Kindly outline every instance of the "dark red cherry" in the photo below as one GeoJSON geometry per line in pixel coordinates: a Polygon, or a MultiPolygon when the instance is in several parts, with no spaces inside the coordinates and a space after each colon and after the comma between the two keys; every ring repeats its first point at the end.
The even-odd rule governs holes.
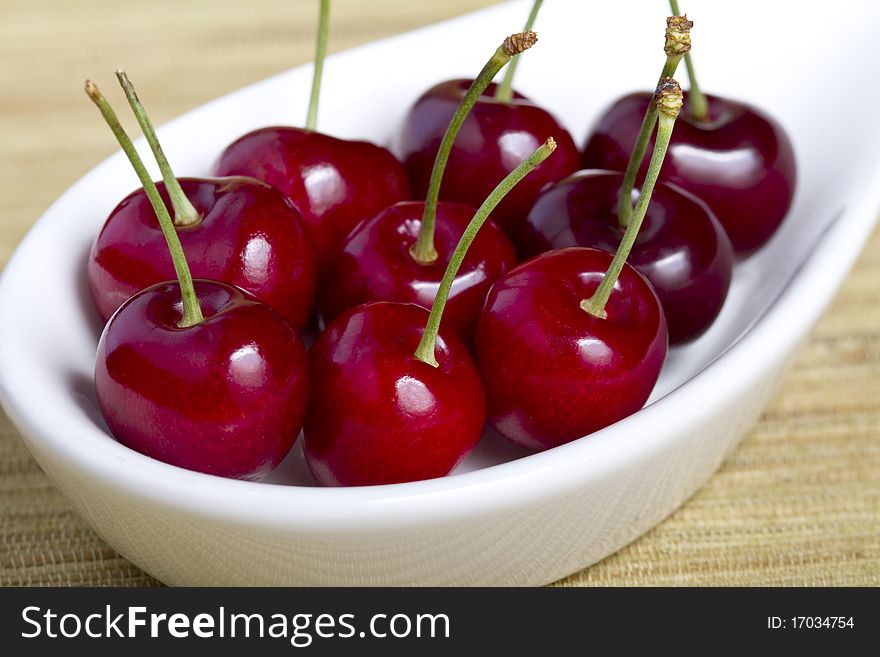
{"type": "MultiPolygon", "coordinates": [[[[424,202],[400,202],[388,208],[373,218],[360,224],[351,234],[325,281],[323,294],[319,302],[319,312],[327,323],[344,310],[369,301],[393,301],[413,303],[426,308],[431,307],[451,256],[476,210],[464,204],[441,202],[437,208],[434,243],[438,256],[434,263],[420,264],[409,252],[417,240],[425,206],[424,202]]],[[[477,319],[492,282],[516,264],[515,252],[503,232],[490,219],[479,231],[456,275],[444,313],[442,326],[455,331],[467,342],[472,341],[477,319]]]]}
{"type": "MultiPolygon", "coordinates": [[[[707,121],[696,120],[685,111],[678,119],[660,179],[675,183],[704,201],[714,213],[726,231],[738,256],[745,256],[755,251],[770,239],[784,219],[791,205],[797,178],[795,160],[791,142],[782,127],[773,119],[754,107],[718,96],[706,95],[710,114],[707,121]]],[[[651,97],[650,93],[634,93],[619,99],[600,117],[587,141],[583,155],[583,165],[588,168],[624,170],[651,97]]],[[[644,164],[640,176],[646,172],[644,164]]]]}
{"type": "Polygon", "coordinates": [[[599,430],[641,409],[655,385],[667,351],[667,328],[660,302],[648,281],[631,266],[625,264],[605,306],[606,318],[600,318],[581,308],[581,302],[593,296],[612,260],[612,254],[592,248],[570,248],[543,254],[513,269],[494,284],[479,320],[476,341],[477,362],[486,388],[488,421],[501,435],[522,446],[539,450],[561,445],[599,430]]]}
{"type": "MultiPolygon", "coordinates": [[[[722,227],[704,203],[691,194],[672,184],[662,183],[655,187],[647,213],[627,261],[650,281],[661,302],[668,325],[670,343],[677,344],[693,340],[706,331],[720,312],[730,286],[734,258],[731,245],[722,227]]],[[[625,230],[616,217],[623,174],[606,171],[591,170],[578,172],[553,186],[539,197],[528,217],[528,225],[520,250],[525,258],[545,251],[573,246],[595,247],[612,253],[617,249],[625,230]]]]}
{"type": "MultiPolygon", "coordinates": [[[[477,208],[493,189],[495,185],[549,137],[554,137],[558,146],[555,154],[515,188],[493,213],[494,220],[514,239],[536,197],[544,187],[568,175],[579,168],[579,154],[571,136],[552,115],[520,94],[515,94],[510,103],[494,98],[495,84],[490,84],[464,121],[451,152],[440,191],[441,200],[461,202],[477,208]]],[[[398,137],[397,151],[404,160],[415,197],[424,195],[427,189],[435,157],[448,124],[472,82],[468,79],[456,79],[437,84],[422,95],[408,113],[398,137]]]]}
{"type": "Polygon", "coordinates": [[[391,204],[410,197],[404,168],[389,151],[374,144],[362,141],[347,141],[316,132],[321,83],[330,23],[330,0],[321,0],[318,6],[318,20],[312,85],[304,129],[289,127],[267,127],[245,134],[226,148],[215,167],[215,175],[248,175],[269,183],[288,195],[300,211],[315,247],[320,281],[331,257],[341,249],[343,239],[361,221],[370,218],[391,204]]]}
{"type": "Polygon", "coordinates": [[[120,308],[104,329],[97,351],[95,382],[99,407],[112,433],[125,446],[169,464],[214,475],[248,479],[262,478],[285,457],[300,432],[307,406],[307,356],[299,338],[285,319],[255,298],[227,284],[196,279],[195,290],[204,320],[182,329],[179,325],[183,316],[180,286],[175,281],[158,284],[139,292],[120,308]]]}
{"type": "Polygon", "coordinates": [[[393,203],[409,198],[409,186],[404,168],[388,150],[368,142],[342,140],[323,134],[293,127],[267,127],[244,135],[227,147],[214,167],[216,176],[245,175],[267,182],[289,196],[300,212],[316,249],[319,274],[323,272],[329,259],[342,248],[343,239],[362,220],[369,219],[393,203]]]}
{"type": "MultiPolygon", "coordinates": [[[[304,451],[308,465],[319,482],[328,485],[361,485],[394,483],[442,476],[449,473],[479,439],[485,418],[485,400],[481,381],[468,351],[455,332],[443,329],[443,314],[462,265],[491,212],[507,192],[552,154],[556,144],[551,137],[506,176],[471,218],[451,256],[429,311],[417,305],[392,302],[372,302],[350,309],[335,319],[318,339],[309,357],[314,391],[306,423],[304,451]]],[[[424,254],[434,260],[436,236],[433,231],[424,254]]],[[[429,212],[424,225],[440,225],[429,212]]],[[[418,248],[406,249],[407,256],[421,257],[418,248]]]]}
{"type": "MultiPolygon", "coordinates": [[[[94,83],[86,80],[85,91],[101,113],[138,176],[154,220],[160,224],[176,282],[161,282],[137,293],[121,306],[104,328],[96,354],[95,381],[98,404],[111,433],[124,445],[170,464],[215,475],[252,479],[261,478],[284,458],[300,432],[307,405],[307,368],[305,350],[291,324],[280,314],[241,289],[222,282],[193,279],[181,242],[166,203],[113,109],[94,83]]],[[[186,215],[191,230],[200,230],[203,219],[172,174],[124,71],[117,75],[153,147],[176,201],[175,214],[186,215]]],[[[261,184],[244,181],[281,199],[279,207],[286,209],[279,228],[289,232],[290,206],[276,191],[261,184]]],[[[133,211],[130,233],[139,237],[150,233],[133,225],[147,213],[133,211]]],[[[128,197],[132,205],[136,205],[137,194],[128,197]]],[[[218,257],[224,253],[225,244],[219,244],[218,257]]]]}
{"type": "Polygon", "coordinates": [[[304,450],[307,464],[319,483],[326,485],[361,485],[397,483],[444,476],[449,473],[478,442],[484,426],[485,404],[482,383],[467,349],[454,332],[439,332],[434,351],[439,367],[434,367],[414,356],[430,313],[423,308],[409,304],[375,302],[346,311],[328,326],[309,353],[312,393],[304,433],[304,450]]]}
{"type": "MultiPolygon", "coordinates": [[[[184,192],[202,218],[194,224],[176,229],[194,276],[223,281],[240,287],[274,308],[298,330],[305,324],[312,311],[316,275],[313,250],[297,211],[285,196],[265,183],[250,178],[237,177],[220,179],[183,178],[179,180],[184,192]]],[[[89,282],[95,304],[105,321],[133,294],[153,284],[175,278],[175,270],[159,223],[143,188],[128,196],[113,210],[93,246],[88,265],[89,282]]],[[[156,183],[167,207],[171,207],[164,183],[156,183]]]]}

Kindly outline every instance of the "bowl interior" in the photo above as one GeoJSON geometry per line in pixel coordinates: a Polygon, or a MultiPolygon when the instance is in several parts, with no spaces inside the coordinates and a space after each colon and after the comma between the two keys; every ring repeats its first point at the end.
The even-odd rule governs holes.
{"type": "MultiPolygon", "coordinates": [[[[876,61],[879,49],[874,31],[880,9],[869,3],[849,3],[836,9],[835,24],[846,28],[830,30],[825,12],[780,1],[762,3],[760,36],[752,36],[737,4],[690,0],[686,8],[694,20],[694,59],[704,89],[746,100],[773,114],[789,132],[795,145],[800,177],[795,204],[783,228],[766,248],[737,268],[730,296],[718,321],[706,335],[689,346],[673,349],[649,405],[668,395],[699,374],[746,333],[776,301],[834,221],[860,202],[877,178],[880,149],[880,124],[875,120],[880,92],[860,70],[861,63],[876,61]]],[[[19,248],[0,281],[0,390],[12,412],[34,426],[34,433],[64,449],[106,456],[123,470],[146,468],[145,458],[119,445],[108,433],[95,403],[92,379],[95,349],[101,326],[90,302],[84,269],[90,245],[110,210],[138,181],[119,152],[81,179],[48,210],[19,248]]],[[[667,5],[632,1],[621,3],[556,2],[545,5],[537,26],[541,41],[519,65],[517,88],[555,112],[580,144],[598,113],[619,94],[649,87],[662,63],[660,41],[667,5]],[[606,26],[621,25],[619,36],[606,26]]],[[[527,2],[515,2],[334,56],[326,63],[319,129],[341,137],[364,138],[388,145],[406,110],[420,93],[439,79],[473,75],[503,36],[518,29],[527,12],[527,2]],[[431,44],[456,44],[441,53],[431,44]]],[[[165,149],[179,175],[205,175],[225,144],[246,131],[266,125],[298,123],[304,114],[312,67],[305,66],[263,81],[197,109],[158,130],[165,149]]],[[[531,456],[489,434],[455,474],[460,474],[531,456]]],[[[297,447],[267,482],[314,486],[297,447]]]]}

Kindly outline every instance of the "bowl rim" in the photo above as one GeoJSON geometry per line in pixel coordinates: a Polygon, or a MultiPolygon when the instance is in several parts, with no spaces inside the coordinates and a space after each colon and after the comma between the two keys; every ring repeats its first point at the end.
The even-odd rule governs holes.
{"type": "MultiPolygon", "coordinates": [[[[365,487],[327,488],[234,480],[190,471],[158,461],[120,445],[110,434],[105,450],[83,450],[70,434],[55,435],[37,406],[27,403],[2,365],[4,352],[12,346],[0,343],[0,402],[39,460],[44,450],[73,468],[117,491],[195,515],[268,528],[322,531],[382,530],[406,525],[428,516],[454,518],[486,516],[561,494],[586,481],[612,475],[665,450],[677,434],[697,427],[767,375],[805,337],[839,288],[877,221],[880,204],[880,158],[878,154],[866,192],[845,207],[780,295],[749,329],[710,364],[675,389],[634,414],[591,435],[552,449],[473,471],[425,481],[365,487]],[[676,432],[656,430],[671,418],[676,418],[676,432]]],[[[7,294],[55,215],[81,185],[123,162],[118,150],[69,187],[35,222],[0,273],[0,324],[16,315],[6,310],[7,294]]],[[[193,115],[263,85],[272,84],[312,65],[306,64],[246,86],[196,107],[165,124],[160,130],[191,119],[193,115]]],[[[400,37],[392,37],[339,53],[350,57],[362,50],[400,37]]],[[[438,27],[434,24],[406,35],[438,27]]],[[[476,13],[498,11],[493,7],[476,13]]]]}

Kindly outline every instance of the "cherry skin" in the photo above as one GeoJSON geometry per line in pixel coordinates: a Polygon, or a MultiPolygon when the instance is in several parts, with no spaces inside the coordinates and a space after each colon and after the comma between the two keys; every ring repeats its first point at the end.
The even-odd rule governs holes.
{"type": "MultiPolygon", "coordinates": [[[[769,240],[781,224],[791,206],[797,178],[794,154],[790,140],[781,126],[769,116],[746,104],[707,94],[711,119],[705,122],[696,120],[685,111],[679,116],[661,174],[661,180],[675,183],[704,201],[714,213],[726,231],[738,256],[744,257],[754,252],[769,240]]],[[[652,95],[645,93],[634,93],[619,99],[600,117],[583,150],[584,167],[624,171],[652,95]]]]}
{"type": "MultiPolygon", "coordinates": [[[[451,256],[476,210],[464,204],[441,202],[437,208],[434,243],[439,257],[431,264],[421,264],[410,255],[410,248],[415,244],[421,225],[425,204],[421,202],[400,202],[359,225],[349,236],[343,249],[325,283],[319,306],[321,317],[328,323],[344,310],[371,301],[393,301],[416,304],[430,309],[451,256]]],[[[478,316],[492,283],[517,263],[512,245],[503,232],[489,219],[479,231],[456,276],[443,314],[442,327],[455,331],[468,343],[472,342],[478,316]]]]}
{"type": "Polygon", "coordinates": [[[162,282],[143,290],[126,302],[106,325],[98,346],[95,379],[98,403],[112,434],[124,445],[166,463],[208,474],[245,479],[260,479],[285,457],[299,434],[306,411],[308,391],[307,357],[300,339],[283,317],[250,295],[228,284],[197,279],[194,286],[205,321],[185,328],[179,326],[183,311],[179,283],[162,282]]]}
{"type": "Polygon", "coordinates": [[[323,332],[309,353],[312,393],[304,431],[304,450],[307,464],[319,484],[331,486],[385,484],[405,482],[445,476],[473,449],[482,434],[485,417],[485,401],[482,383],[467,348],[453,332],[439,332],[434,353],[440,367],[433,367],[414,356],[430,313],[417,305],[375,301],[344,312],[323,332]]]}
{"type": "MultiPolygon", "coordinates": [[[[628,262],[650,281],[663,306],[671,344],[680,344],[697,338],[707,330],[721,310],[731,282],[734,257],[732,248],[723,228],[705,204],[691,194],[672,184],[660,183],[654,189],[651,201],[628,262]]],[[[578,172],[551,187],[539,197],[528,217],[528,226],[520,250],[526,258],[550,250],[574,246],[595,247],[612,253],[617,249],[625,230],[617,220],[617,203],[624,174],[606,171],[592,170],[578,172]]]]}
{"type": "Polygon", "coordinates": [[[477,327],[476,347],[477,361],[486,389],[489,422],[504,438],[533,450],[549,449],[595,432],[641,409],[654,387],[667,352],[667,327],[660,303],[649,282],[630,265],[625,265],[606,305],[604,320],[581,309],[580,302],[591,297],[612,261],[612,254],[597,249],[574,247],[544,254],[518,266],[496,282],[488,297],[477,327]]]}
{"type": "MultiPolygon", "coordinates": [[[[237,177],[223,179],[183,178],[179,181],[186,195],[202,217],[197,224],[176,228],[194,276],[224,281],[248,291],[280,313],[298,330],[305,324],[312,312],[316,275],[313,249],[296,209],[285,196],[267,184],[248,178],[237,177]]],[[[132,295],[155,283],[175,279],[175,272],[162,231],[151,204],[142,188],[125,197],[111,213],[93,246],[88,264],[89,283],[97,309],[105,321],[132,295]]],[[[156,183],[168,208],[170,204],[164,183],[156,183]]]]}
{"type": "MultiPolygon", "coordinates": [[[[544,162],[514,189],[493,212],[493,219],[514,241],[527,213],[540,191],[549,184],[561,179],[579,168],[579,154],[571,136],[552,115],[517,92],[509,103],[494,99],[495,83],[489,85],[464,121],[452,148],[440,190],[440,199],[459,202],[478,207],[500,181],[549,137],[555,137],[557,148],[553,156],[544,162]]],[[[450,120],[473,80],[457,79],[437,84],[422,95],[408,113],[398,137],[397,151],[403,159],[409,175],[413,193],[418,197],[426,193],[436,154],[450,120]]]]}
{"type": "Polygon", "coordinates": [[[409,198],[409,187],[404,167],[388,150],[368,142],[342,140],[323,134],[293,127],[267,127],[244,135],[228,146],[215,166],[215,175],[246,175],[267,182],[289,196],[301,213],[315,247],[320,276],[332,256],[339,250],[346,235],[361,221],[372,217],[395,202],[409,198]]]}

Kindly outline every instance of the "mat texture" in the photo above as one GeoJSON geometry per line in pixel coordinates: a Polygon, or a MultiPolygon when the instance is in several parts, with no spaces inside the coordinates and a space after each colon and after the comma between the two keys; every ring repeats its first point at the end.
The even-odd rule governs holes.
{"type": "MultiPolygon", "coordinates": [[[[880,234],[876,232],[832,307],[800,354],[771,407],[721,470],[691,501],[654,530],[610,558],[559,583],[564,586],[615,585],[880,585],[880,234]]],[[[148,3],[89,0],[4,0],[0,39],[0,268],[40,212],[68,186],[115,148],[113,142],[80,90],[83,79],[92,76],[110,88],[114,67],[125,65],[138,85],[157,124],[224,93],[310,59],[315,3],[311,0],[258,0],[252,4],[228,0],[158,0],[148,3]]],[[[0,585],[154,585],[159,584],[114,553],[76,515],[35,464],[5,417],[0,414],[0,585]]],[[[492,4],[489,0],[448,0],[433,2],[402,0],[336,0],[330,51],[339,50],[492,4]]],[[[303,108],[291,108],[291,122],[300,121],[303,108]]]]}

